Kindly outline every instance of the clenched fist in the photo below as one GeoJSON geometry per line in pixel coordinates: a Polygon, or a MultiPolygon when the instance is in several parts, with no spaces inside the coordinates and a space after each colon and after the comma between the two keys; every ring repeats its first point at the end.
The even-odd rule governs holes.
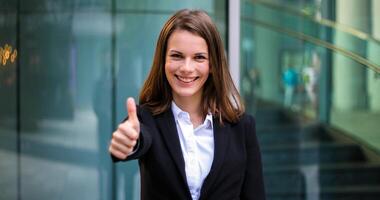
{"type": "Polygon", "coordinates": [[[128,116],[128,120],[120,124],[117,129],[112,135],[112,139],[109,148],[109,152],[117,158],[122,159],[126,159],[128,155],[132,152],[136,144],[139,137],[140,129],[140,124],[137,115],[136,106],[135,102],[133,98],[128,98],[127,103],[128,116]]]}

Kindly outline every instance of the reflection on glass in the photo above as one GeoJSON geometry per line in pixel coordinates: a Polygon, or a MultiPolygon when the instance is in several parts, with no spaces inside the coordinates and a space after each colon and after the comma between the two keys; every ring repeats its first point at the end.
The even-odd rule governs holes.
{"type": "Polygon", "coordinates": [[[111,0],[19,0],[20,4],[20,7],[21,11],[44,12],[48,11],[57,12],[67,11],[71,12],[75,10],[79,11],[80,10],[110,11],[111,7],[111,0]]]}
{"type": "Polygon", "coordinates": [[[84,0],[34,0],[6,1],[0,0],[0,46],[2,46],[0,64],[0,161],[0,199],[95,199],[111,199],[115,195],[123,199],[139,199],[139,178],[136,162],[117,166],[116,181],[112,176],[112,164],[108,151],[108,142],[114,128],[125,116],[124,100],[127,96],[136,96],[149,70],[158,33],[167,17],[180,8],[200,8],[210,12],[220,27],[225,36],[225,1],[186,1],[181,3],[170,1],[161,2],[139,1],[84,0]],[[111,9],[111,3],[115,3],[116,10],[111,9]],[[11,10],[20,9],[17,14],[11,10]]]}
{"type": "MultiPolygon", "coordinates": [[[[331,116],[331,123],[336,126],[357,138],[358,138],[376,149],[380,149],[380,137],[376,134],[380,128],[380,114],[378,92],[380,81],[379,74],[376,73],[369,69],[364,70],[364,68],[357,63],[353,62],[347,58],[341,57],[335,64],[333,74],[334,79],[333,92],[333,106],[330,112],[331,116]],[[350,73],[352,78],[348,78],[350,73]]],[[[334,54],[335,58],[340,55],[334,54]]]]}
{"type": "Polygon", "coordinates": [[[11,45],[5,44],[5,46],[3,47],[0,46],[0,65],[5,66],[8,62],[9,61],[10,63],[14,63],[16,59],[17,55],[17,51],[15,48],[14,51],[11,45]]]}
{"type": "MultiPolygon", "coordinates": [[[[379,63],[379,45],[371,39],[365,39],[339,28],[318,23],[284,8],[275,1],[242,1],[242,36],[241,45],[242,49],[241,76],[242,86],[241,91],[246,102],[253,103],[254,108],[248,110],[256,113],[257,132],[263,155],[265,181],[268,199],[364,199],[377,199],[380,162],[380,139],[378,135],[380,116],[380,77],[378,71],[367,63],[379,63]],[[330,120],[322,121],[320,116],[322,112],[328,113],[330,120]],[[257,71],[255,76],[249,75],[250,71],[257,71]],[[268,6],[268,2],[278,6],[268,6]],[[345,188],[353,188],[348,193],[345,188]],[[345,52],[354,53],[350,55],[345,52]]],[[[377,17],[371,16],[366,3],[342,0],[338,1],[336,10],[347,25],[368,31],[367,23],[372,22],[373,35],[380,34],[377,17]]],[[[309,12],[318,17],[321,13],[321,4],[330,6],[335,2],[322,1],[305,2],[297,1],[289,4],[299,9],[308,4],[315,4],[316,12],[309,12]]],[[[371,5],[379,9],[377,1],[372,1],[371,5]]]]}
{"type": "Polygon", "coordinates": [[[30,199],[109,199],[111,195],[111,163],[106,147],[111,128],[111,58],[109,54],[111,47],[111,19],[110,14],[103,14],[91,13],[87,14],[67,13],[41,13],[36,12],[21,15],[20,48],[22,53],[20,78],[21,137],[21,163],[29,163],[21,166],[21,195],[30,199]],[[105,24],[92,23],[93,19],[98,19],[105,24]]]}
{"type": "Polygon", "coordinates": [[[0,186],[1,190],[0,195],[0,199],[15,200],[17,199],[18,172],[17,137],[17,73],[16,75],[17,67],[17,63],[10,60],[12,56],[11,46],[14,49],[17,44],[16,41],[16,12],[12,8],[11,3],[7,3],[4,1],[0,1],[0,78],[0,186]],[[3,9],[8,11],[4,12],[3,13],[3,9]]]}
{"type": "MultiPolygon", "coordinates": [[[[132,0],[128,1],[120,0],[116,0],[117,8],[123,10],[137,11],[138,10],[144,10],[152,12],[161,13],[162,11],[167,12],[174,12],[177,10],[185,8],[196,8],[205,10],[209,12],[214,10],[215,6],[215,2],[213,1],[195,0],[186,0],[179,2],[175,0],[165,0],[159,3],[155,1],[149,0],[132,0]]],[[[219,2],[223,4],[223,1],[219,2]]]]}

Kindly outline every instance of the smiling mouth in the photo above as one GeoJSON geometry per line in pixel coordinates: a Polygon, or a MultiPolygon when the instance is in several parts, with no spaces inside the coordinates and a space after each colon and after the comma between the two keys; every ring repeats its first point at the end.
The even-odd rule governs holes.
{"type": "Polygon", "coordinates": [[[180,81],[185,83],[189,83],[193,82],[199,78],[200,77],[184,77],[176,75],[174,76],[180,81]]]}

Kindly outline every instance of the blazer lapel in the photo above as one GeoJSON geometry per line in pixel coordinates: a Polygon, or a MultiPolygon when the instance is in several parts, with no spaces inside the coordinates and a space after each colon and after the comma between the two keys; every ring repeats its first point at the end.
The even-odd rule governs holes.
{"type": "Polygon", "coordinates": [[[185,171],[185,164],[181,149],[179,137],[177,131],[176,125],[173,114],[171,110],[171,109],[166,110],[163,114],[157,116],[157,119],[158,125],[161,131],[160,131],[173,160],[178,169],[183,180],[187,187],[187,181],[185,171]]]}
{"type": "Polygon", "coordinates": [[[226,122],[222,125],[219,124],[219,119],[214,117],[213,121],[214,135],[214,159],[209,173],[205,180],[201,189],[201,194],[200,199],[204,199],[208,198],[206,196],[215,181],[216,178],[220,172],[228,147],[228,144],[230,132],[230,124],[226,122]]]}

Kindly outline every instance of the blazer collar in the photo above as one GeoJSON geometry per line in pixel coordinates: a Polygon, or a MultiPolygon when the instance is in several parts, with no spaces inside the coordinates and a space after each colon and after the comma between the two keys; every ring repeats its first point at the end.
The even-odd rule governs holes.
{"type": "Polygon", "coordinates": [[[186,185],[187,187],[187,181],[185,171],[185,164],[180,144],[180,142],[176,127],[176,125],[173,114],[170,108],[168,110],[161,114],[157,116],[158,125],[161,130],[162,137],[163,137],[166,144],[167,149],[168,149],[171,156],[180,173],[182,179],[186,185]]]}
{"type": "Polygon", "coordinates": [[[204,181],[202,186],[201,191],[200,199],[207,199],[207,195],[214,184],[215,181],[221,171],[222,167],[228,147],[229,143],[229,137],[231,134],[230,124],[226,122],[222,126],[219,122],[219,119],[216,117],[213,118],[214,138],[214,158],[210,171],[208,175],[204,181]]]}
{"type": "MultiPolygon", "coordinates": [[[[200,199],[205,199],[209,190],[210,190],[214,183],[217,177],[221,170],[222,166],[228,147],[229,136],[231,131],[230,128],[230,124],[226,122],[222,125],[219,124],[219,119],[214,117],[213,119],[214,137],[214,159],[209,173],[202,185],[200,199]]],[[[182,179],[187,188],[188,188],[185,170],[185,164],[181,148],[180,143],[179,137],[177,132],[176,125],[172,111],[169,109],[161,114],[157,116],[158,124],[167,147],[172,158],[180,173],[182,179]]]]}

